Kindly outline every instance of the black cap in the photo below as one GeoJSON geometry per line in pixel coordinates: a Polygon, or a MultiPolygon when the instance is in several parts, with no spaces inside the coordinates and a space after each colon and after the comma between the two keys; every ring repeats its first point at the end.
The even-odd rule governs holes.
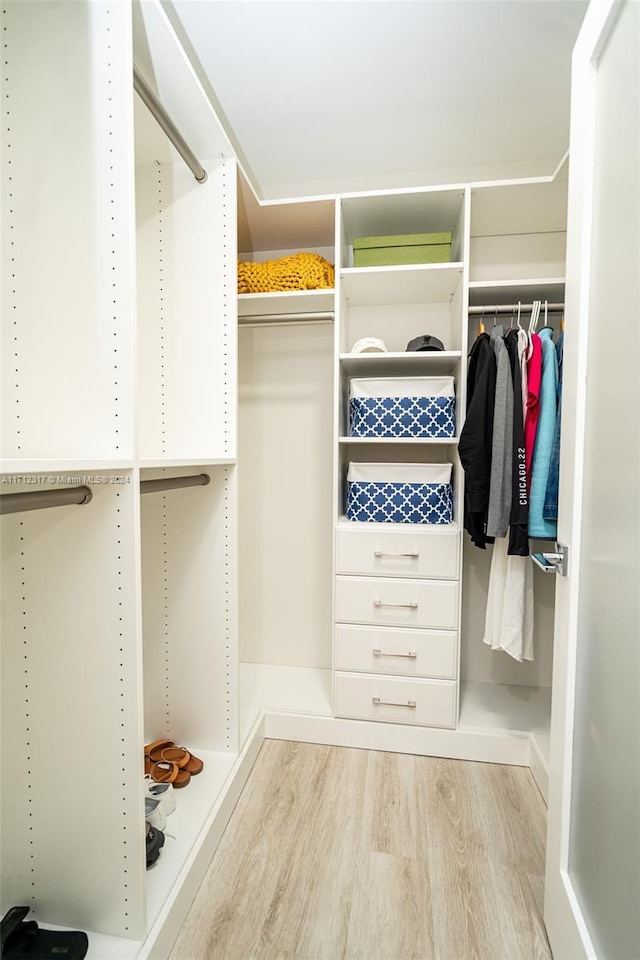
{"type": "Polygon", "coordinates": [[[445,349],[443,342],[434,336],[430,335],[421,335],[409,341],[406,348],[406,351],[444,351],[445,349]]]}

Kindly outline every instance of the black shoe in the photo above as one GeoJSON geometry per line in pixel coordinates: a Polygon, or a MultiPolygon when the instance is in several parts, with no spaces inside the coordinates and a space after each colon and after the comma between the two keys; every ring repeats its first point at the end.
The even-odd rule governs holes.
{"type": "Polygon", "coordinates": [[[64,956],[66,960],[83,960],[88,950],[88,936],[82,931],[56,931],[40,929],[35,921],[24,921],[24,917],[28,914],[30,908],[25,906],[11,908],[1,921],[1,953],[3,960],[46,960],[46,958],[64,956]]]}
{"type": "Polygon", "coordinates": [[[161,849],[165,841],[165,836],[163,832],[147,824],[146,845],[146,865],[147,869],[156,862],[160,854],[161,849]]]}

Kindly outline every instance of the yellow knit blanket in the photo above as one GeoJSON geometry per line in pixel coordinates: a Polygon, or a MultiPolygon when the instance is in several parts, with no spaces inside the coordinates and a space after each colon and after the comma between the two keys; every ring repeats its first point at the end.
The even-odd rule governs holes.
{"type": "Polygon", "coordinates": [[[296,290],[334,288],[334,267],[318,253],[302,252],[262,263],[238,261],[238,294],[296,290]]]}

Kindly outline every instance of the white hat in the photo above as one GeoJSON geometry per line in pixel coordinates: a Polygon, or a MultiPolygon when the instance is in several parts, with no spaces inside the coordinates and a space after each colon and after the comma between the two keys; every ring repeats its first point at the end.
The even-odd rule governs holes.
{"type": "Polygon", "coordinates": [[[383,340],[375,337],[366,337],[358,340],[353,346],[351,352],[353,354],[358,354],[368,352],[380,352],[384,353],[388,352],[385,344],[383,340]]]}

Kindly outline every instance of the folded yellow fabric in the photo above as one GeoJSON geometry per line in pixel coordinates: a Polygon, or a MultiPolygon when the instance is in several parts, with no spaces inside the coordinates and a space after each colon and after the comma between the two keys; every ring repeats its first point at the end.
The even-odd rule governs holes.
{"type": "Polygon", "coordinates": [[[238,261],[238,294],[297,290],[334,288],[334,267],[324,258],[317,253],[301,252],[274,260],[270,260],[263,263],[238,261]]]}

